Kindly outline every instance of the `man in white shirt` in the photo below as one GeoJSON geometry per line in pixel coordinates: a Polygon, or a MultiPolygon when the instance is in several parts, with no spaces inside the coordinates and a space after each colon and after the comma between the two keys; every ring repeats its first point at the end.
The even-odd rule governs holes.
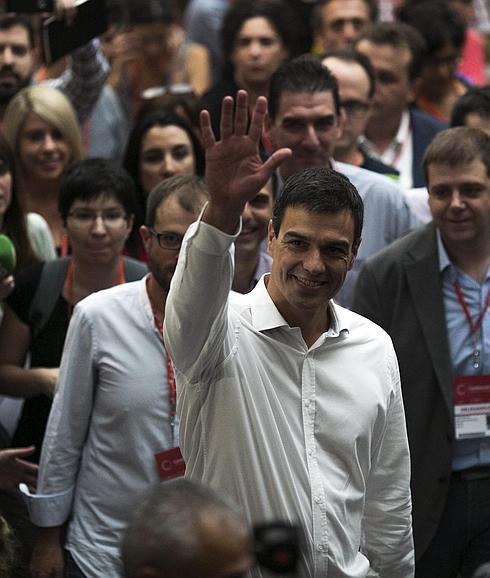
{"type": "MultiPolygon", "coordinates": [[[[396,358],[388,335],[366,320],[332,302],[354,260],[360,243],[363,214],[362,199],[347,178],[328,168],[312,168],[290,178],[277,202],[267,238],[273,261],[271,273],[263,277],[250,294],[230,296],[233,271],[232,243],[240,231],[240,216],[247,201],[255,196],[277,167],[292,156],[290,149],[278,149],[263,165],[258,148],[268,102],[260,96],[248,129],[248,94],[239,91],[234,118],[232,97],[223,99],[220,142],[216,142],[207,111],[200,113],[210,202],[187,233],[166,304],[165,342],[175,366],[181,427],[180,440],[189,478],[213,486],[240,506],[251,524],[277,518],[300,524],[306,536],[298,576],[364,578],[374,571],[380,578],[408,578],[414,576],[408,448],[396,358]]],[[[252,577],[263,576],[259,569],[253,569],[252,577]]]]}
{"type": "Polygon", "coordinates": [[[175,388],[172,368],[163,343],[163,328],[165,301],[185,231],[198,214],[206,198],[205,186],[197,176],[168,178],[155,188],[149,196],[146,224],[140,230],[148,257],[149,275],[140,281],[120,285],[91,295],[76,306],[66,339],[57,387],[43,446],[36,494],[30,494],[23,488],[32,522],[39,526],[38,539],[31,564],[33,575],[39,578],[61,578],[65,565],[65,575],[80,578],[118,578],[121,574],[119,555],[120,539],[131,512],[142,495],[160,479],[165,479],[164,467],[172,478],[179,473],[178,430],[175,420],[175,388]],[[61,541],[61,529],[67,523],[66,542],[61,541]]]}

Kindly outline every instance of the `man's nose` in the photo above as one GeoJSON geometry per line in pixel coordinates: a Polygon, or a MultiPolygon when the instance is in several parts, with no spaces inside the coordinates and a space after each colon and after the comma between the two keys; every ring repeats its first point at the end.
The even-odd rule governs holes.
{"type": "Polygon", "coordinates": [[[303,140],[303,144],[307,146],[314,147],[315,147],[319,146],[320,142],[319,138],[314,125],[312,124],[308,124],[306,128],[306,132],[305,136],[303,140]]]}
{"type": "Polygon", "coordinates": [[[321,254],[320,250],[312,247],[307,253],[303,261],[303,268],[308,272],[313,274],[317,274],[321,273],[325,271],[325,264],[321,254]]]}
{"type": "Polygon", "coordinates": [[[3,65],[7,65],[11,66],[12,65],[14,61],[14,57],[12,49],[8,46],[4,46],[2,53],[1,51],[0,61],[1,61],[3,65]]]}

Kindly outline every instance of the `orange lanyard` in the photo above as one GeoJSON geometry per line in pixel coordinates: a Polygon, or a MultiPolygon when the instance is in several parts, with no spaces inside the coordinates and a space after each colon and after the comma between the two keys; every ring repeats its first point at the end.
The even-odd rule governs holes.
{"type": "MultiPolygon", "coordinates": [[[[176,416],[176,385],[174,372],[171,359],[166,350],[165,349],[166,365],[167,379],[169,391],[169,416],[171,431],[172,443],[174,443],[175,418],[176,416]]],[[[152,312],[155,326],[163,340],[163,322],[159,319],[155,305],[151,298],[148,285],[149,281],[149,277],[146,278],[146,289],[152,312]]]]}
{"type": "MultiPolygon", "coordinates": [[[[70,320],[72,315],[74,303],[73,290],[74,268],[74,261],[75,260],[71,259],[68,265],[66,276],[66,292],[68,304],[68,320],[70,320]]],[[[117,280],[114,285],[123,284],[125,281],[124,268],[124,264],[122,260],[119,263],[119,272],[117,280]]]]}

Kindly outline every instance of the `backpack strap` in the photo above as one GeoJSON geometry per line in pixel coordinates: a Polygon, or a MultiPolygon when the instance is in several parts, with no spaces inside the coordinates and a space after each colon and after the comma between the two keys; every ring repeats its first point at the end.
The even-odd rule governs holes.
{"type": "MultiPolygon", "coordinates": [[[[37,289],[30,307],[28,317],[32,338],[35,338],[43,328],[50,317],[62,292],[68,267],[71,257],[64,257],[45,262],[42,271],[40,280],[37,289]]],[[[148,271],[147,266],[143,263],[135,259],[126,257],[123,259],[124,265],[125,281],[128,282],[138,280],[145,276],[148,271]]]]}
{"type": "Polygon", "coordinates": [[[44,263],[39,283],[30,307],[28,317],[32,338],[34,339],[41,331],[50,317],[62,292],[67,270],[71,257],[64,257],[53,260],[44,263]]]}

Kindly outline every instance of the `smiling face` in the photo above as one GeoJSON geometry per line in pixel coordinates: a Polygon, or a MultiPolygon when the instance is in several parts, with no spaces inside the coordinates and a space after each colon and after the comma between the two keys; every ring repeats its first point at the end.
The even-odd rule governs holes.
{"type": "Polygon", "coordinates": [[[108,265],[119,259],[125,243],[132,229],[133,217],[127,215],[122,204],[116,198],[110,195],[101,195],[89,201],[75,200],[71,206],[66,219],[65,228],[70,241],[74,258],[87,264],[108,265]]]}
{"type": "Polygon", "coordinates": [[[292,151],[292,156],[283,162],[280,168],[281,175],[285,178],[297,173],[306,168],[315,167],[328,167],[334,149],[343,129],[343,115],[337,117],[332,91],[322,91],[320,92],[302,92],[298,93],[284,92],[280,95],[277,113],[269,129],[271,142],[275,150],[284,147],[289,147],[292,151]]]}
{"type": "Polygon", "coordinates": [[[238,255],[243,255],[258,254],[262,242],[267,236],[269,222],[272,217],[272,209],[273,205],[272,194],[269,188],[264,187],[254,198],[247,202],[242,213],[242,229],[238,237],[235,242],[236,251],[238,255]]]}
{"type": "Polygon", "coordinates": [[[235,80],[240,87],[254,86],[267,84],[275,71],[288,54],[287,50],[278,34],[265,17],[254,17],[244,22],[237,36],[231,58],[233,64],[235,80]]]}
{"type": "Polygon", "coordinates": [[[195,160],[192,142],[186,131],[175,125],[155,126],[147,131],[142,141],[139,163],[139,171],[142,189],[147,194],[162,180],[175,175],[191,175],[195,173],[195,160]]]}
{"type": "Polygon", "coordinates": [[[52,124],[33,112],[29,112],[19,132],[18,141],[18,152],[23,178],[35,182],[57,181],[64,169],[73,158],[68,144],[60,130],[52,124]]]}
{"type": "Polygon", "coordinates": [[[273,259],[272,269],[268,282],[267,289],[277,308],[290,325],[302,327],[310,323],[312,318],[324,320],[326,328],[328,302],[335,296],[340,289],[347,273],[352,267],[358,249],[354,244],[354,221],[350,211],[342,210],[336,213],[314,213],[300,206],[288,206],[285,211],[277,238],[270,224],[269,231],[269,250],[273,259]]]}
{"type": "Polygon", "coordinates": [[[484,164],[481,160],[474,160],[471,164],[460,166],[451,166],[433,163],[428,166],[428,178],[429,204],[433,219],[440,231],[445,245],[449,253],[461,247],[472,247],[476,248],[490,246],[490,179],[484,164]]]}

